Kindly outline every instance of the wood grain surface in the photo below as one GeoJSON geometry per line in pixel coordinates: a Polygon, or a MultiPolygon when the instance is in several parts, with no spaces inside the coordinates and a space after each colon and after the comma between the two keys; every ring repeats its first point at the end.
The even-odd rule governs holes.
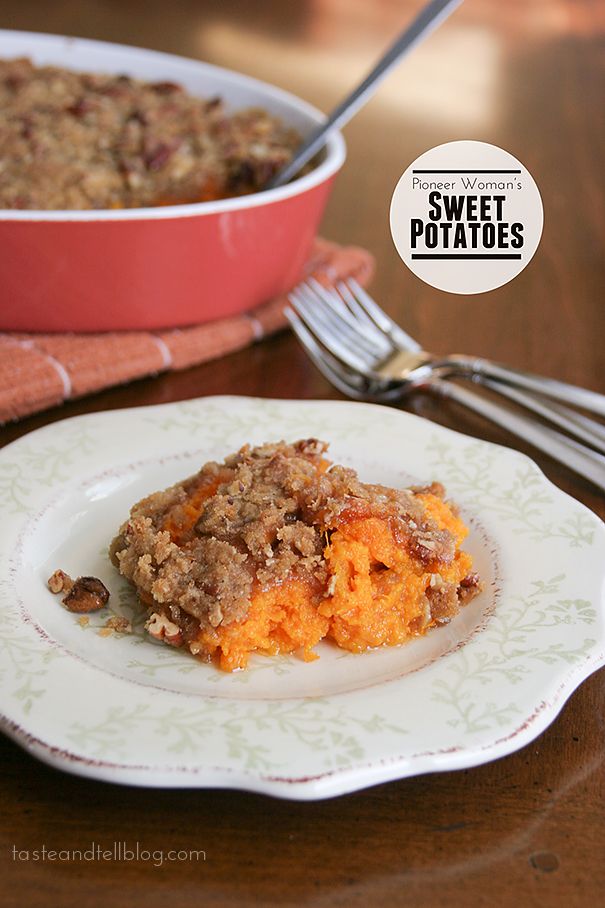
{"type": "MultiPolygon", "coordinates": [[[[603,251],[605,247],[604,172],[605,5],[599,0],[469,0],[447,24],[407,60],[345,131],[349,154],[321,228],[325,237],[367,246],[379,260],[372,292],[428,349],[481,354],[605,392],[603,251]],[[421,283],[401,264],[390,239],[387,208],[398,177],[416,156],[433,145],[457,139],[476,139],[499,144],[519,158],[534,175],[544,200],[545,224],[541,245],[531,264],[511,284],[479,297],[443,294],[421,283]]],[[[383,906],[595,906],[604,903],[604,761],[605,671],[586,680],[540,739],[508,758],[471,770],[405,780],[325,802],[298,804],[230,791],[171,791],[125,788],[69,777],[38,763],[5,738],[0,739],[2,827],[0,899],[5,906],[186,906],[304,905],[383,906]],[[148,849],[204,849],[207,858],[155,866],[143,861],[71,863],[14,860],[13,849],[111,847],[118,841],[148,849]]],[[[65,33],[141,45],[220,63],[276,83],[328,110],[362,75],[421,4],[415,0],[310,0],[286,3],[275,0],[179,0],[171,5],[149,0],[3,0],[3,27],[65,33]]],[[[307,399],[339,397],[314,370],[291,336],[286,333],[219,362],[112,390],[2,429],[0,439],[4,444],[43,424],[79,413],[227,393],[307,399]]],[[[604,517],[604,498],[564,468],[453,405],[419,398],[408,407],[440,424],[524,450],[563,489],[604,517]]]]}

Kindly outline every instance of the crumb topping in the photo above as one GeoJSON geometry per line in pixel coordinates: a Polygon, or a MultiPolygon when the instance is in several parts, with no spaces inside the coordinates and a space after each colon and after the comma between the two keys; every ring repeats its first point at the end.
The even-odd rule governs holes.
{"type": "Polygon", "coordinates": [[[76,72],[54,66],[36,66],[27,58],[0,61],[0,209],[117,209],[203,201],[250,193],[263,188],[272,176],[288,162],[301,138],[266,111],[258,108],[228,113],[220,97],[201,99],[188,94],[181,86],[171,82],[147,82],[127,76],[76,72]]]}
{"type": "MultiPolygon", "coordinates": [[[[423,505],[422,494],[444,497],[441,485],[400,490],[361,482],[353,469],[330,464],[326,457],[327,444],[316,439],[305,439],[292,444],[282,442],[254,447],[247,445],[221,463],[206,463],[196,475],[138,503],[111,546],[111,557],[122,574],[135,584],[142,600],[153,612],[148,628],[154,636],[167,637],[166,625],[160,621],[159,614],[187,638],[189,620],[194,628],[214,628],[241,620],[247,615],[253,593],[291,579],[302,580],[327,597],[335,580],[328,573],[324,554],[331,532],[354,520],[376,517],[386,521],[398,543],[430,571],[432,563],[451,564],[456,552],[456,538],[446,529],[440,529],[423,505]]],[[[454,598],[458,609],[458,586],[440,583],[436,573],[429,592],[434,619],[445,622],[453,612],[454,598]]]]}

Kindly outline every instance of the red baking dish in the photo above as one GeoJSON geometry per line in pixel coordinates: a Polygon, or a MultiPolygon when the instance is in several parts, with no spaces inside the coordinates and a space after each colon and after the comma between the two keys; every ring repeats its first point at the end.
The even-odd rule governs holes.
{"type": "MultiPolygon", "coordinates": [[[[290,288],[301,274],[336,174],[346,158],[343,136],[333,133],[318,167],[284,187],[243,197],[203,203],[114,211],[0,211],[0,330],[43,331],[95,331],[173,327],[207,321],[244,311],[290,288]]],[[[229,110],[260,105],[306,136],[324,119],[319,111],[293,95],[255,79],[205,63],[156,52],[95,41],[22,32],[0,31],[0,57],[28,56],[37,64],[52,64],[83,71],[121,73],[149,80],[178,82],[191,93],[205,97],[222,96],[229,110]]]]}

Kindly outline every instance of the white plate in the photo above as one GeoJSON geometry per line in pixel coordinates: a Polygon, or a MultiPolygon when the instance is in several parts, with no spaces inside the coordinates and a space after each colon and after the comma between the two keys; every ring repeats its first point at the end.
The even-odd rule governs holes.
{"type": "Polygon", "coordinates": [[[0,450],[0,647],[1,704],[5,731],[32,754],[64,770],[111,781],[151,786],[234,787],[301,799],[320,798],[419,773],[473,766],[515,751],[544,730],[579,683],[605,662],[603,596],[605,527],[596,516],[552,485],[529,459],[514,451],[467,438],[406,413],[365,404],[336,402],[290,402],[224,397],[82,416],[47,426],[0,450]],[[134,635],[103,637],[97,631],[107,618],[94,615],[87,629],[48,592],[45,581],[55,568],[101,577],[112,593],[111,603],[116,614],[137,615],[132,595],[107,559],[106,547],[134,501],[195,471],[206,459],[221,458],[242,444],[311,436],[329,440],[332,459],[355,467],[363,480],[395,485],[441,479],[472,528],[466,544],[487,586],[450,624],[404,646],[354,656],[323,642],[317,649],[321,659],[308,665],[292,657],[252,657],[249,670],[229,675],[148,639],[137,620],[134,635]]]}

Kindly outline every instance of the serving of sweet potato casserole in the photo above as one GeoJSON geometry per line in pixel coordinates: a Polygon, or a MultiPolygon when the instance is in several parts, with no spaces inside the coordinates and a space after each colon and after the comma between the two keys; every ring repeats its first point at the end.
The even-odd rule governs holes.
{"type": "Polygon", "coordinates": [[[127,76],[76,72],[55,66],[35,66],[28,58],[0,60],[0,208],[50,210],[121,209],[205,201],[250,193],[261,189],[290,158],[301,137],[260,107],[227,114],[221,97],[203,99],[190,95],[179,85],[169,81],[147,82],[127,76]]]}
{"type": "Polygon", "coordinates": [[[221,463],[207,462],[196,475],[137,503],[111,545],[111,561],[134,586],[149,615],[146,628],[153,637],[207,659],[216,658],[221,668],[229,671],[246,666],[250,653],[299,653],[306,660],[317,658],[312,649],[324,637],[355,653],[375,647],[399,644],[451,619],[482,587],[469,555],[459,548],[468,531],[439,484],[400,490],[360,482],[354,470],[332,464],[326,457],[327,444],[313,438],[289,444],[283,442],[244,448],[221,463]]]}

